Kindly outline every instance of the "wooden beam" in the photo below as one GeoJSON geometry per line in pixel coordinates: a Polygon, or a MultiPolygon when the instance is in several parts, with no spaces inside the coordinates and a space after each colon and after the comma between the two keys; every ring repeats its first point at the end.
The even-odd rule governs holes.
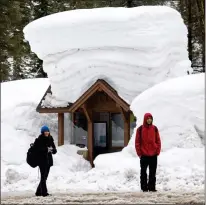
{"type": "Polygon", "coordinates": [[[92,110],[88,109],[86,105],[84,104],[83,103],[82,108],[86,116],[88,125],[87,143],[88,153],[88,160],[89,160],[92,167],[94,167],[93,160],[93,129],[92,114],[92,110]]]}
{"type": "Polygon", "coordinates": [[[90,114],[85,104],[81,106],[83,107],[82,108],[85,114],[88,121],[89,122],[91,122],[92,121],[91,116],[91,112],[90,114]]]}
{"type": "Polygon", "coordinates": [[[75,131],[74,124],[75,124],[74,120],[75,114],[73,113],[71,113],[71,120],[72,124],[71,129],[71,143],[74,143],[75,142],[74,137],[74,129],[75,131]]]}
{"type": "Polygon", "coordinates": [[[127,112],[124,111],[122,107],[117,104],[117,105],[119,108],[123,118],[123,119],[125,123],[128,119],[127,118],[127,112]]]}
{"type": "Polygon", "coordinates": [[[38,108],[40,109],[36,110],[37,112],[42,113],[70,113],[70,112],[69,108],[38,108]]]}
{"type": "Polygon", "coordinates": [[[62,113],[58,113],[58,146],[60,146],[64,144],[64,114],[62,113]]]}
{"type": "Polygon", "coordinates": [[[113,148],[112,147],[112,119],[111,112],[109,112],[109,128],[108,132],[109,140],[109,149],[113,148]]]}
{"type": "Polygon", "coordinates": [[[125,113],[126,117],[126,121],[124,121],[124,146],[127,146],[129,142],[130,138],[130,112],[126,112],[128,113],[125,113]]]}
{"type": "Polygon", "coordinates": [[[94,167],[93,160],[93,123],[92,121],[88,121],[88,158],[92,167],[94,167]]]}
{"type": "Polygon", "coordinates": [[[130,138],[130,115],[131,111],[125,112],[121,106],[117,105],[119,107],[120,111],[122,114],[122,115],[124,122],[124,146],[127,146],[129,142],[130,138]]]}

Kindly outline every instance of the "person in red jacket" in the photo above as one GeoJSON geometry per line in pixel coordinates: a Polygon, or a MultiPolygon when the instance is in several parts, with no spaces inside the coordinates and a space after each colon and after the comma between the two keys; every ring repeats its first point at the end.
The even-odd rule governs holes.
{"type": "Polygon", "coordinates": [[[141,190],[144,192],[150,191],[155,192],[156,190],[156,177],[157,161],[157,157],[160,153],[161,147],[161,142],[159,132],[156,126],[153,125],[153,116],[149,113],[145,113],[144,118],[143,125],[138,128],[136,132],[135,146],[137,154],[140,158],[140,165],[141,169],[140,174],[140,178],[141,190]],[[147,169],[149,166],[149,180],[147,183],[147,169]]]}

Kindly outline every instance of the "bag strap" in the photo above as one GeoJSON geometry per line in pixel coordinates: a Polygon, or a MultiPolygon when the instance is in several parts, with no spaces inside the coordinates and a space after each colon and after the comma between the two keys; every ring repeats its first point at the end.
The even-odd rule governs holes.
{"type": "Polygon", "coordinates": [[[156,126],[154,126],[155,128],[155,139],[157,143],[157,134],[158,130],[156,126]]]}
{"type": "Polygon", "coordinates": [[[30,147],[34,147],[34,144],[35,146],[37,142],[37,138],[35,138],[34,142],[30,144],[30,147]]]}
{"type": "Polygon", "coordinates": [[[138,128],[140,140],[140,146],[141,148],[142,136],[142,125],[138,128]]]}

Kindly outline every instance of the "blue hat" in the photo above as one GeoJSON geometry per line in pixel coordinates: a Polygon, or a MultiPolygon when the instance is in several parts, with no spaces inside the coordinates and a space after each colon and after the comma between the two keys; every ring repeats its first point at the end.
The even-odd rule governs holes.
{"type": "Polygon", "coordinates": [[[50,132],[48,126],[43,126],[41,129],[41,133],[48,132],[50,132]]]}

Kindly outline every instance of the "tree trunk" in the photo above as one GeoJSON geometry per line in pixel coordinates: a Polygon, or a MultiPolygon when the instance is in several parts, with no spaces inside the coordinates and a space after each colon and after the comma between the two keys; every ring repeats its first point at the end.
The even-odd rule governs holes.
{"type": "Polygon", "coordinates": [[[202,5],[204,4],[202,0],[196,0],[197,8],[197,14],[199,23],[199,27],[201,32],[201,36],[202,50],[202,62],[203,72],[205,72],[205,25],[204,21],[205,17],[204,6],[202,9],[201,3],[202,1],[202,5]]]}
{"type": "Polygon", "coordinates": [[[133,0],[127,0],[127,8],[132,8],[132,4],[133,0]]]}
{"type": "Polygon", "coordinates": [[[189,59],[192,63],[193,58],[192,57],[192,49],[193,51],[192,44],[192,11],[191,4],[191,0],[186,0],[186,4],[188,9],[188,49],[189,55],[189,59]]]}

